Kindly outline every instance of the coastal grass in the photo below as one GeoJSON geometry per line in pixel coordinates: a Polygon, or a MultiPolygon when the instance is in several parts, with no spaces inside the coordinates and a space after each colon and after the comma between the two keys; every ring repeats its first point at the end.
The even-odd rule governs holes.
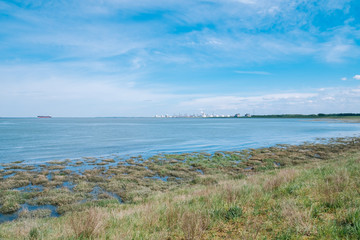
{"type": "MultiPolygon", "coordinates": [[[[279,146],[275,148],[253,149],[237,153],[220,153],[209,156],[201,154],[189,155],[184,158],[173,156],[175,165],[180,168],[180,172],[189,178],[185,183],[179,184],[157,180],[147,178],[143,181],[138,180],[148,175],[169,176],[174,171],[179,174],[170,163],[162,162],[161,157],[154,158],[154,162],[148,164],[151,173],[136,167],[104,170],[90,170],[84,179],[74,177],[74,181],[78,181],[73,193],[62,188],[49,190],[52,198],[44,197],[46,204],[57,204],[62,208],[67,208],[59,218],[48,218],[46,213],[36,214],[23,213],[26,217],[0,225],[0,239],[360,239],[360,151],[357,140],[338,139],[323,145],[299,146],[279,146]],[[95,188],[93,184],[101,186],[102,194],[106,195],[107,191],[122,194],[128,199],[124,204],[109,196],[81,203],[76,200],[86,197],[81,195],[95,188]],[[107,171],[113,174],[111,179],[91,181],[91,176],[99,176],[100,172],[106,175],[107,171]],[[113,171],[126,171],[130,172],[123,179],[113,171]],[[203,169],[204,175],[191,169],[203,169]],[[237,162],[240,157],[248,161],[237,162]],[[133,187],[137,190],[125,191],[133,187]]],[[[7,198],[22,199],[12,193],[6,193],[7,198]]]]}

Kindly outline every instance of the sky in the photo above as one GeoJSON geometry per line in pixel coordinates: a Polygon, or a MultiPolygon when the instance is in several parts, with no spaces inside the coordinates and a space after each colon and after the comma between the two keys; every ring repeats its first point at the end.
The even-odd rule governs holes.
{"type": "Polygon", "coordinates": [[[31,117],[39,115],[50,115],[58,117],[152,116],[156,114],[198,114],[202,112],[220,114],[296,114],[360,112],[360,0],[171,0],[17,0],[0,0],[0,117],[31,117]]]}

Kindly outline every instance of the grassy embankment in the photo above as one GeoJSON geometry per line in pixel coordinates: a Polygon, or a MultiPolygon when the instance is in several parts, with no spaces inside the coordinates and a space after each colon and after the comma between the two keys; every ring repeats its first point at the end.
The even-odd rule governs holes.
{"type": "MultiPolygon", "coordinates": [[[[60,218],[39,218],[25,213],[23,218],[16,221],[0,225],[0,239],[158,239],[335,239],[360,239],[360,139],[340,139],[328,144],[306,144],[299,146],[286,146],[249,150],[247,158],[240,163],[233,161],[237,155],[229,159],[230,153],[198,159],[190,158],[186,161],[174,162],[185,169],[189,166],[204,170],[204,175],[191,175],[184,183],[178,186],[172,183],[162,191],[156,190],[141,198],[139,191],[133,192],[127,204],[120,204],[111,198],[68,205],[68,210],[60,218]]],[[[170,169],[175,165],[165,164],[162,171],[176,171],[170,169]]],[[[40,194],[36,199],[42,199],[40,194]]],[[[155,183],[161,183],[160,179],[155,183]]]]}

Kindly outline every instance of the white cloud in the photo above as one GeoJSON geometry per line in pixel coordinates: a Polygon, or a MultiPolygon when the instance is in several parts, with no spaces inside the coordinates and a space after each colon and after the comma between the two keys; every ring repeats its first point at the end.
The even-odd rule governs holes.
{"type": "Polygon", "coordinates": [[[342,81],[346,81],[348,79],[346,77],[342,77],[341,79],[342,81]]]}
{"type": "MultiPolygon", "coordinates": [[[[141,73],[137,74],[125,72],[122,74],[99,75],[95,74],[92,77],[85,69],[86,74],[82,73],[82,69],[77,66],[62,65],[61,70],[57,69],[56,64],[44,64],[42,65],[22,65],[4,66],[0,67],[0,74],[2,78],[0,82],[0,116],[33,116],[41,113],[58,116],[151,116],[156,113],[172,107],[175,102],[192,95],[172,94],[172,90],[164,86],[151,86],[148,84],[145,88],[141,84],[137,84],[142,77],[141,73]]],[[[97,65],[89,64],[90,68],[97,65]]]]}
{"type": "Polygon", "coordinates": [[[360,75],[355,75],[353,78],[356,80],[360,80],[360,75]]]}
{"type": "Polygon", "coordinates": [[[330,96],[326,96],[328,97],[324,97],[321,99],[327,101],[331,101],[335,100],[335,98],[330,96]]]}
{"type": "Polygon", "coordinates": [[[64,117],[77,116],[150,116],[168,109],[176,102],[178,98],[185,98],[186,96],[168,93],[165,89],[153,89],[151,88],[143,89],[133,86],[132,82],[117,83],[110,80],[106,81],[93,81],[79,82],[73,79],[52,78],[36,82],[26,82],[19,85],[12,83],[0,82],[0,116],[35,116],[38,114],[47,114],[55,116],[64,116],[64,117]]]}
{"type": "Polygon", "coordinates": [[[270,94],[255,96],[248,97],[234,96],[223,96],[207,97],[197,98],[190,101],[181,102],[180,105],[181,106],[191,107],[197,109],[205,109],[214,111],[225,110],[236,110],[247,109],[250,107],[268,106],[270,111],[273,110],[277,110],[270,106],[277,105],[288,104],[292,105],[302,103],[305,101],[317,96],[317,93],[280,93],[278,94],[270,94]]]}
{"type": "Polygon", "coordinates": [[[247,97],[242,94],[226,96],[212,96],[196,98],[189,101],[184,101],[180,103],[180,107],[196,109],[202,109],[208,112],[221,112],[225,113],[242,112],[251,112],[255,111],[258,114],[273,114],[296,113],[303,113],[307,114],[323,112],[331,113],[338,112],[357,112],[360,110],[356,107],[360,105],[360,87],[355,89],[349,88],[324,88],[316,90],[312,93],[289,93],[267,94],[247,97]]]}

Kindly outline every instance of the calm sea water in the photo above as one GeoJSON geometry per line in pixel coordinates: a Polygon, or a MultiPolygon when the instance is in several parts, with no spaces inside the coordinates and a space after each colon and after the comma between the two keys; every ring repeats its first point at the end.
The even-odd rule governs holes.
{"type": "Polygon", "coordinates": [[[0,118],[0,163],[22,160],[26,162],[39,162],[58,159],[71,159],[83,157],[94,157],[105,156],[114,154],[122,156],[151,155],[158,153],[165,153],[203,151],[213,152],[219,150],[235,150],[253,147],[264,147],[281,143],[296,144],[306,141],[313,141],[319,138],[354,136],[360,134],[360,124],[323,121],[311,121],[305,119],[181,119],[131,118],[56,118],[48,119],[26,118],[0,118]]]}

